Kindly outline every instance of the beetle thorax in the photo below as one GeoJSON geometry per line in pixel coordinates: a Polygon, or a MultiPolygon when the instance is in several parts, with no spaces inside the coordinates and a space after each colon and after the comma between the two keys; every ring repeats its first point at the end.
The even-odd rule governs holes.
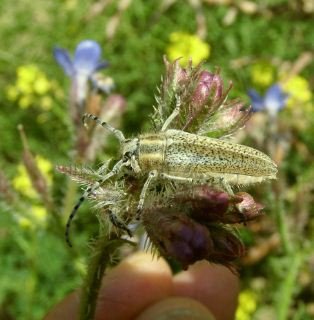
{"type": "Polygon", "coordinates": [[[164,169],[164,160],[166,144],[166,136],[162,134],[148,134],[140,136],[139,143],[139,148],[138,161],[140,166],[143,171],[148,172],[152,170],[156,170],[160,171],[164,169]]]}
{"type": "Polygon", "coordinates": [[[129,139],[125,140],[125,141],[122,146],[122,152],[123,156],[130,158],[134,155],[135,156],[137,156],[138,152],[139,145],[139,141],[138,138],[133,138],[135,139],[129,139]]]}

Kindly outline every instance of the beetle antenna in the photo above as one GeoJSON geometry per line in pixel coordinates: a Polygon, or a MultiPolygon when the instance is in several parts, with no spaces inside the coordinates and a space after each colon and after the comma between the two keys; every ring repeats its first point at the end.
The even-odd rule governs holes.
{"type": "Polygon", "coordinates": [[[86,119],[89,119],[95,121],[96,123],[109,131],[114,134],[119,141],[121,143],[125,141],[125,138],[123,134],[120,130],[116,129],[110,125],[106,122],[105,121],[101,121],[99,117],[96,116],[91,114],[85,113],[82,118],[82,121],[85,126],[86,124],[86,119]]]}

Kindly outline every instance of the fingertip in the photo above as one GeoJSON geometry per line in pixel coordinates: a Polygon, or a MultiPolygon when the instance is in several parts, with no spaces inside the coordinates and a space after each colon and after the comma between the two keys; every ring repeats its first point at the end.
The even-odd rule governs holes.
{"type": "Polygon", "coordinates": [[[172,294],[172,276],[170,268],[164,259],[153,257],[150,253],[139,252],[125,259],[116,267],[111,270],[104,278],[99,297],[99,301],[97,306],[96,317],[97,320],[110,319],[131,319],[144,309],[149,305],[157,301],[165,298],[172,294]]]}
{"type": "Polygon", "coordinates": [[[44,320],[54,320],[58,319],[59,320],[78,319],[78,313],[79,307],[80,295],[78,291],[75,291],[70,294],[64,299],[56,305],[53,308],[45,317],[44,320]]]}
{"type": "Polygon", "coordinates": [[[191,266],[187,271],[181,272],[175,276],[173,280],[174,284],[174,294],[180,296],[186,296],[198,300],[210,309],[217,320],[223,320],[234,319],[235,309],[236,311],[239,289],[239,278],[227,268],[223,266],[210,263],[206,261],[200,261],[191,266]]]}

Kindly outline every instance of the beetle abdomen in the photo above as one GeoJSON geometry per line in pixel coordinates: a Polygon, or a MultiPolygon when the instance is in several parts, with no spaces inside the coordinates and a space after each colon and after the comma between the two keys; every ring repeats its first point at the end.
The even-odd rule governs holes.
{"type": "Polygon", "coordinates": [[[189,177],[198,176],[203,177],[218,176],[227,178],[228,182],[236,177],[237,183],[243,183],[244,178],[250,181],[245,183],[261,181],[265,179],[275,179],[277,170],[275,163],[266,155],[256,149],[222,140],[209,138],[175,130],[169,130],[166,132],[167,140],[164,158],[164,170],[170,174],[189,177]],[[247,179],[249,176],[253,179],[247,179]]]}
{"type": "Polygon", "coordinates": [[[143,172],[148,172],[152,170],[157,170],[162,173],[166,173],[170,175],[195,179],[204,179],[212,177],[223,177],[228,183],[235,184],[244,184],[260,182],[266,179],[275,179],[277,170],[275,163],[265,154],[255,149],[242,145],[232,143],[227,141],[200,136],[177,130],[168,130],[161,133],[144,135],[140,137],[139,150],[139,164],[143,172]]]}

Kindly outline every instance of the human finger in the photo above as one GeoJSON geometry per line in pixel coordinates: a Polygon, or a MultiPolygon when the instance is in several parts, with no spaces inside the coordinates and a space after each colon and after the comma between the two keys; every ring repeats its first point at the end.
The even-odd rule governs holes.
{"type": "MultiPolygon", "coordinates": [[[[103,279],[102,285],[99,293],[95,319],[100,320],[123,320],[134,319],[134,317],[149,305],[172,294],[172,274],[168,265],[164,259],[155,259],[150,253],[138,252],[125,259],[118,265],[108,272],[103,279]]],[[[44,320],[59,320],[78,319],[79,312],[80,294],[76,291],[68,296],[51,310],[44,320]]]]}
{"type": "Polygon", "coordinates": [[[239,288],[239,278],[227,268],[223,266],[210,263],[206,261],[200,261],[191,266],[187,271],[183,271],[174,276],[173,282],[174,284],[174,294],[177,296],[183,296],[198,300],[208,308],[218,320],[228,320],[234,319],[235,309],[236,311],[239,288]]]}

